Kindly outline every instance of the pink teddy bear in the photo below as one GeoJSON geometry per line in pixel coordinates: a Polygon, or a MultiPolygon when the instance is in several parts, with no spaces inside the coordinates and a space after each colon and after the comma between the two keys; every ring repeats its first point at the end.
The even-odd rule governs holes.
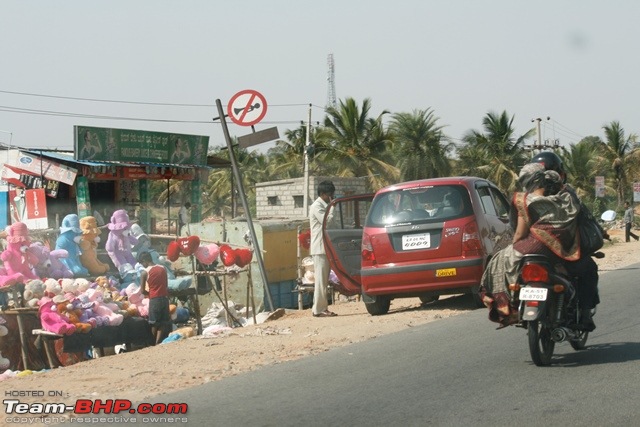
{"type": "Polygon", "coordinates": [[[51,299],[42,299],[39,311],[40,321],[43,328],[48,331],[61,335],[70,335],[76,332],[76,326],[70,322],[68,318],[59,314],[57,311],[56,305],[51,299]]]}
{"type": "Polygon", "coordinates": [[[39,279],[33,271],[31,266],[37,262],[37,258],[29,251],[30,240],[26,223],[17,222],[7,228],[7,249],[0,254],[2,260],[4,265],[4,281],[6,286],[9,281],[16,281],[13,283],[18,283],[28,279],[39,279]]]}

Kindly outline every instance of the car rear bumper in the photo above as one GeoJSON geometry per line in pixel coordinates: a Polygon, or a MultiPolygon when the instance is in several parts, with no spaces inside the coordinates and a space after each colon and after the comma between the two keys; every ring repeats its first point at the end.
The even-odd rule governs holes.
{"type": "Polygon", "coordinates": [[[362,287],[364,292],[371,295],[385,295],[390,294],[397,295],[405,293],[410,294],[415,294],[423,292],[436,292],[440,291],[444,294],[451,293],[447,290],[472,288],[479,285],[483,270],[484,260],[480,257],[461,260],[405,265],[392,265],[361,268],[362,287]],[[455,269],[455,275],[437,277],[435,272],[455,269]]]}

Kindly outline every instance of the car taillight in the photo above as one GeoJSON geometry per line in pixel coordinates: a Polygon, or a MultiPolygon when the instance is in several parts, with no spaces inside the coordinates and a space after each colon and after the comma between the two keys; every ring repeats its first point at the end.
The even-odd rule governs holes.
{"type": "Polygon", "coordinates": [[[526,282],[548,282],[548,273],[547,269],[543,266],[539,264],[526,264],[522,269],[521,273],[522,279],[526,282]]]}
{"type": "Polygon", "coordinates": [[[376,262],[370,237],[367,233],[363,233],[363,236],[361,248],[362,260],[363,264],[372,265],[376,262]]]}
{"type": "Polygon", "coordinates": [[[478,227],[476,221],[472,221],[464,226],[462,236],[462,256],[477,256],[482,254],[482,245],[480,239],[478,231],[478,227]]]}

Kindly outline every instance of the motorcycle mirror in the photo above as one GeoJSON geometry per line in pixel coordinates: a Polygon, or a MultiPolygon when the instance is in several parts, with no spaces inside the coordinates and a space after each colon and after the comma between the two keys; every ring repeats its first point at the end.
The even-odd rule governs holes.
{"type": "Polygon", "coordinates": [[[604,212],[603,212],[601,216],[601,219],[604,221],[612,221],[614,220],[616,216],[616,212],[613,210],[608,210],[604,212]]]}

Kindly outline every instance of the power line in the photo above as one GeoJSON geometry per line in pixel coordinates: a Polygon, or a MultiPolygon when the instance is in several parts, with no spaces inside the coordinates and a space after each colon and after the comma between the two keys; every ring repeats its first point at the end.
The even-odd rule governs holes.
{"type": "MultiPolygon", "coordinates": [[[[103,99],[95,98],[73,97],[56,95],[42,94],[23,92],[0,90],[0,93],[3,93],[16,95],[49,98],[83,101],[109,103],[133,104],[144,105],[166,106],[189,107],[198,107],[215,108],[215,104],[199,104],[177,103],[155,102],[136,101],[103,99]]],[[[290,104],[269,104],[269,107],[284,107],[303,106],[307,106],[307,103],[292,103],[290,104]]]]}

